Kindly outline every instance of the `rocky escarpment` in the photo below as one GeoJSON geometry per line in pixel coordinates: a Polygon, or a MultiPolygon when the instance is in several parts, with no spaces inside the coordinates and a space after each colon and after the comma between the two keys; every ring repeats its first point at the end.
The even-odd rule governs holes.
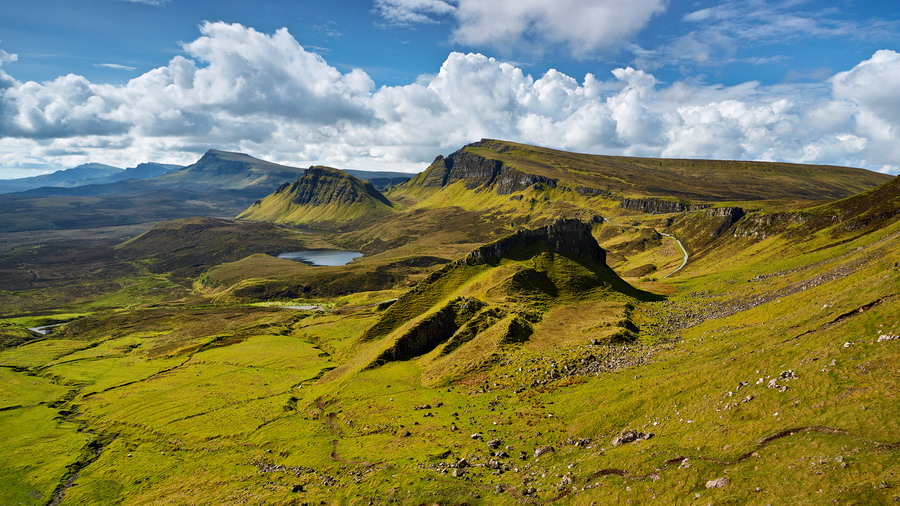
{"type": "Polygon", "coordinates": [[[375,360],[374,365],[397,360],[407,360],[427,353],[456,334],[458,330],[487,304],[475,298],[458,297],[436,312],[423,319],[402,335],[389,349],[385,351],[375,360]]]}
{"type": "Polygon", "coordinates": [[[541,185],[555,189],[558,183],[556,179],[524,172],[510,166],[499,160],[487,158],[473,151],[469,148],[479,148],[486,140],[478,143],[470,144],[446,157],[438,156],[425,172],[411,181],[411,185],[427,187],[444,187],[459,181],[468,188],[491,187],[497,194],[506,195],[524,190],[534,185],[541,185]]]}
{"type": "Polygon", "coordinates": [[[313,225],[317,227],[334,229],[348,226],[361,220],[371,220],[392,211],[393,204],[371,184],[339,170],[321,166],[316,166],[308,168],[305,173],[293,183],[282,184],[275,192],[256,202],[237,218],[300,225],[313,225]]]}
{"type": "Polygon", "coordinates": [[[275,193],[286,192],[291,195],[291,201],[298,205],[311,205],[316,206],[334,203],[341,204],[353,204],[368,199],[373,199],[390,206],[391,204],[371,183],[365,182],[355,177],[332,168],[321,166],[314,166],[307,169],[304,175],[291,184],[282,185],[275,193]]]}
{"type": "Polygon", "coordinates": [[[608,286],[614,290],[636,296],[643,295],[618,277],[606,264],[606,253],[593,238],[590,225],[573,219],[560,219],[544,227],[528,230],[522,230],[471,251],[468,255],[433,272],[390,307],[380,321],[368,330],[362,338],[365,342],[386,336],[412,319],[446,298],[453,285],[466,282],[463,271],[477,272],[472,267],[495,267],[504,259],[515,261],[525,261],[545,253],[552,253],[551,261],[557,255],[567,258],[571,265],[579,265],[582,270],[578,275],[569,277],[565,282],[559,283],[549,271],[532,272],[535,267],[530,265],[511,274],[506,283],[497,284],[511,293],[515,291],[518,296],[553,297],[564,291],[570,293],[582,290],[591,290],[601,286],[608,286]],[[540,293],[529,294],[520,289],[523,279],[540,293]]]}
{"type": "Polygon", "coordinates": [[[638,199],[624,198],[619,207],[626,209],[651,214],[664,214],[686,212],[706,209],[712,207],[708,204],[687,204],[679,202],[652,198],[642,198],[638,199]]]}
{"type": "Polygon", "coordinates": [[[597,263],[605,265],[606,259],[606,253],[598,244],[592,235],[590,225],[574,219],[560,219],[544,227],[527,230],[521,230],[498,240],[475,249],[457,263],[469,265],[496,264],[503,258],[511,255],[515,249],[533,247],[540,244],[546,244],[549,251],[578,260],[597,263]]]}

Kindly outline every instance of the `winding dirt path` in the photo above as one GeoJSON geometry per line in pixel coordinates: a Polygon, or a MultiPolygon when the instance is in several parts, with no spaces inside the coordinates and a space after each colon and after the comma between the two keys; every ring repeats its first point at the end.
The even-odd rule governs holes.
{"type": "Polygon", "coordinates": [[[683,254],[683,258],[682,262],[679,267],[662,277],[667,278],[673,275],[681,270],[687,263],[689,259],[689,255],[686,249],[681,242],[681,241],[672,235],[662,232],[658,232],[663,236],[669,237],[675,241],[681,250],[683,254]]]}

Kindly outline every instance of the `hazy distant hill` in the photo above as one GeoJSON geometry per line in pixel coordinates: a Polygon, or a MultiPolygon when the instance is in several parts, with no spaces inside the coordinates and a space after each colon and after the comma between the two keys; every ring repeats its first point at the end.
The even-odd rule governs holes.
{"type": "Polygon", "coordinates": [[[18,192],[40,187],[49,186],[57,187],[76,186],[103,181],[104,179],[123,172],[123,169],[98,163],[88,163],[73,168],[60,170],[50,174],[16,179],[0,180],[0,193],[18,192]]]}
{"type": "Polygon", "coordinates": [[[123,169],[99,163],[88,163],[69,169],[60,170],[53,173],[37,176],[5,180],[0,180],[0,193],[8,193],[25,191],[45,187],[68,188],[96,184],[103,184],[112,183],[129,179],[144,179],[156,177],[181,168],[180,165],[152,163],[142,163],[135,167],[123,169]]]}
{"type": "MultiPolygon", "coordinates": [[[[304,175],[307,169],[271,163],[242,153],[209,150],[196,162],[179,170],[160,172],[174,167],[157,164],[142,164],[132,169],[113,169],[112,175],[77,186],[65,187],[44,186],[25,190],[21,193],[0,196],[0,209],[5,214],[0,221],[0,232],[35,230],[83,228],[130,224],[198,216],[231,217],[243,211],[255,201],[271,193],[282,184],[292,182],[304,175]]],[[[356,175],[373,177],[375,187],[385,187],[407,181],[412,175],[390,172],[350,171],[356,175]]]]}

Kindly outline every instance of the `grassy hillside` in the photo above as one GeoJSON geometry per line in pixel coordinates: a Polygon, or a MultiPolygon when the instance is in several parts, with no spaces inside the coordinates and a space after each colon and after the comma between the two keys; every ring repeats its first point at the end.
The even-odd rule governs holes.
{"type": "Polygon", "coordinates": [[[311,167],[306,173],[292,184],[284,184],[273,193],[258,201],[238,216],[239,219],[266,221],[296,225],[309,225],[319,228],[330,228],[347,226],[348,222],[371,221],[378,219],[392,210],[393,204],[372,185],[351,175],[330,167],[311,167]]]}
{"type": "MultiPolygon", "coordinates": [[[[773,174],[771,199],[760,193],[768,164],[705,163],[712,181],[743,170],[727,188],[678,180],[679,161],[661,168],[677,191],[652,189],[653,177],[604,187],[605,170],[592,173],[585,156],[492,142],[465,150],[488,150],[495,155],[437,164],[409,184],[389,191],[393,206],[377,222],[339,231],[297,231],[269,223],[196,218],[162,224],[114,249],[108,241],[65,252],[21,241],[2,253],[0,274],[21,283],[0,293],[0,504],[172,503],[339,504],[705,503],[888,504],[900,500],[900,187],[895,179],[850,170],[838,178],[819,168],[785,168],[799,190],[773,174]],[[366,255],[343,267],[317,267],[272,257],[273,252],[293,246],[355,248],[366,255]],[[642,211],[622,208],[622,196],[654,198],[642,211]],[[40,337],[26,327],[62,323],[40,337]],[[98,289],[103,280],[122,285],[110,292],[98,289]],[[682,198],[693,206],[669,207],[682,198]]],[[[593,156],[637,175],[648,161],[593,156]]],[[[308,198],[339,199],[340,192],[310,192],[308,198]]]]}
{"type": "MultiPolygon", "coordinates": [[[[484,140],[467,146],[452,156],[471,155],[502,164],[525,174],[543,177],[587,194],[599,191],[606,191],[625,196],[647,196],[679,198],[700,202],[774,200],[787,201],[837,199],[864,191],[886,182],[890,176],[854,168],[763,162],[640,158],[579,154],[496,140],[484,140]]],[[[410,182],[407,187],[434,186],[436,177],[446,164],[446,159],[439,159],[426,171],[410,182]]],[[[469,179],[469,174],[454,175],[451,168],[449,182],[456,178],[469,179]]]]}

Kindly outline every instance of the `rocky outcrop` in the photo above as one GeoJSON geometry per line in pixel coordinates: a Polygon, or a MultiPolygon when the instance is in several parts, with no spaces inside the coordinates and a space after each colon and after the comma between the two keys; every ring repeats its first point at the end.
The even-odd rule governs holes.
{"type": "Polygon", "coordinates": [[[575,186],[575,192],[582,196],[592,197],[597,196],[604,196],[608,197],[612,195],[610,191],[606,190],[581,186],[575,186]]]}
{"type": "Polygon", "coordinates": [[[737,207],[720,207],[716,208],[710,208],[706,209],[706,216],[713,218],[726,218],[729,225],[735,223],[745,216],[746,212],[743,208],[737,207]]]}
{"type": "Polygon", "coordinates": [[[291,196],[291,201],[298,205],[311,205],[315,206],[336,203],[349,205],[369,199],[373,199],[390,206],[391,204],[372,184],[332,168],[320,166],[313,166],[306,170],[305,174],[293,183],[279,187],[276,193],[288,192],[291,196]]]}
{"type": "Polygon", "coordinates": [[[626,209],[651,214],[664,214],[686,212],[707,209],[711,207],[709,204],[686,204],[681,202],[664,200],[653,198],[644,198],[636,199],[624,198],[619,207],[626,209]]]}
{"type": "Polygon", "coordinates": [[[748,216],[737,225],[734,230],[734,236],[739,237],[749,237],[761,239],[784,232],[789,226],[804,224],[809,220],[807,216],[799,212],[791,213],[787,213],[754,213],[748,216]]]}
{"type": "Polygon", "coordinates": [[[484,307],[485,303],[474,298],[458,297],[437,311],[419,322],[397,339],[393,346],[381,354],[372,365],[399,360],[407,360],[427,353],[449,339],[467,322],[484,307]]]}
{"type": "Polygon", "coordinates": [[[495,264],[518,248],[527,248],[541,243],[546,244],[549,250],[555,253],[575,259],[593,261],[604,265],[606,261],[606,253],[597,243],[591,233],[591,226],[575,219],[560,219],[547,226],[529,230],[521,230],[503,238],[475,249],[457,263],[469,265],[495,264]]]}
{"type": "Polygon", "coordinates": [[[535,185],[541,185],[554,189],[558,184],[557,180],[551,178],[524,172],[505,164],[499,160],[487,158],[469,149],[481,147],[483,143],[475,143],[466,146],[447,157],[438,156],[425,172],[413,180],[411,184],[427,187],[444,187],[459,181],[470,189],[482,187],[490,187],[498,194],[507,195],[524,190],[535,185]]]}

